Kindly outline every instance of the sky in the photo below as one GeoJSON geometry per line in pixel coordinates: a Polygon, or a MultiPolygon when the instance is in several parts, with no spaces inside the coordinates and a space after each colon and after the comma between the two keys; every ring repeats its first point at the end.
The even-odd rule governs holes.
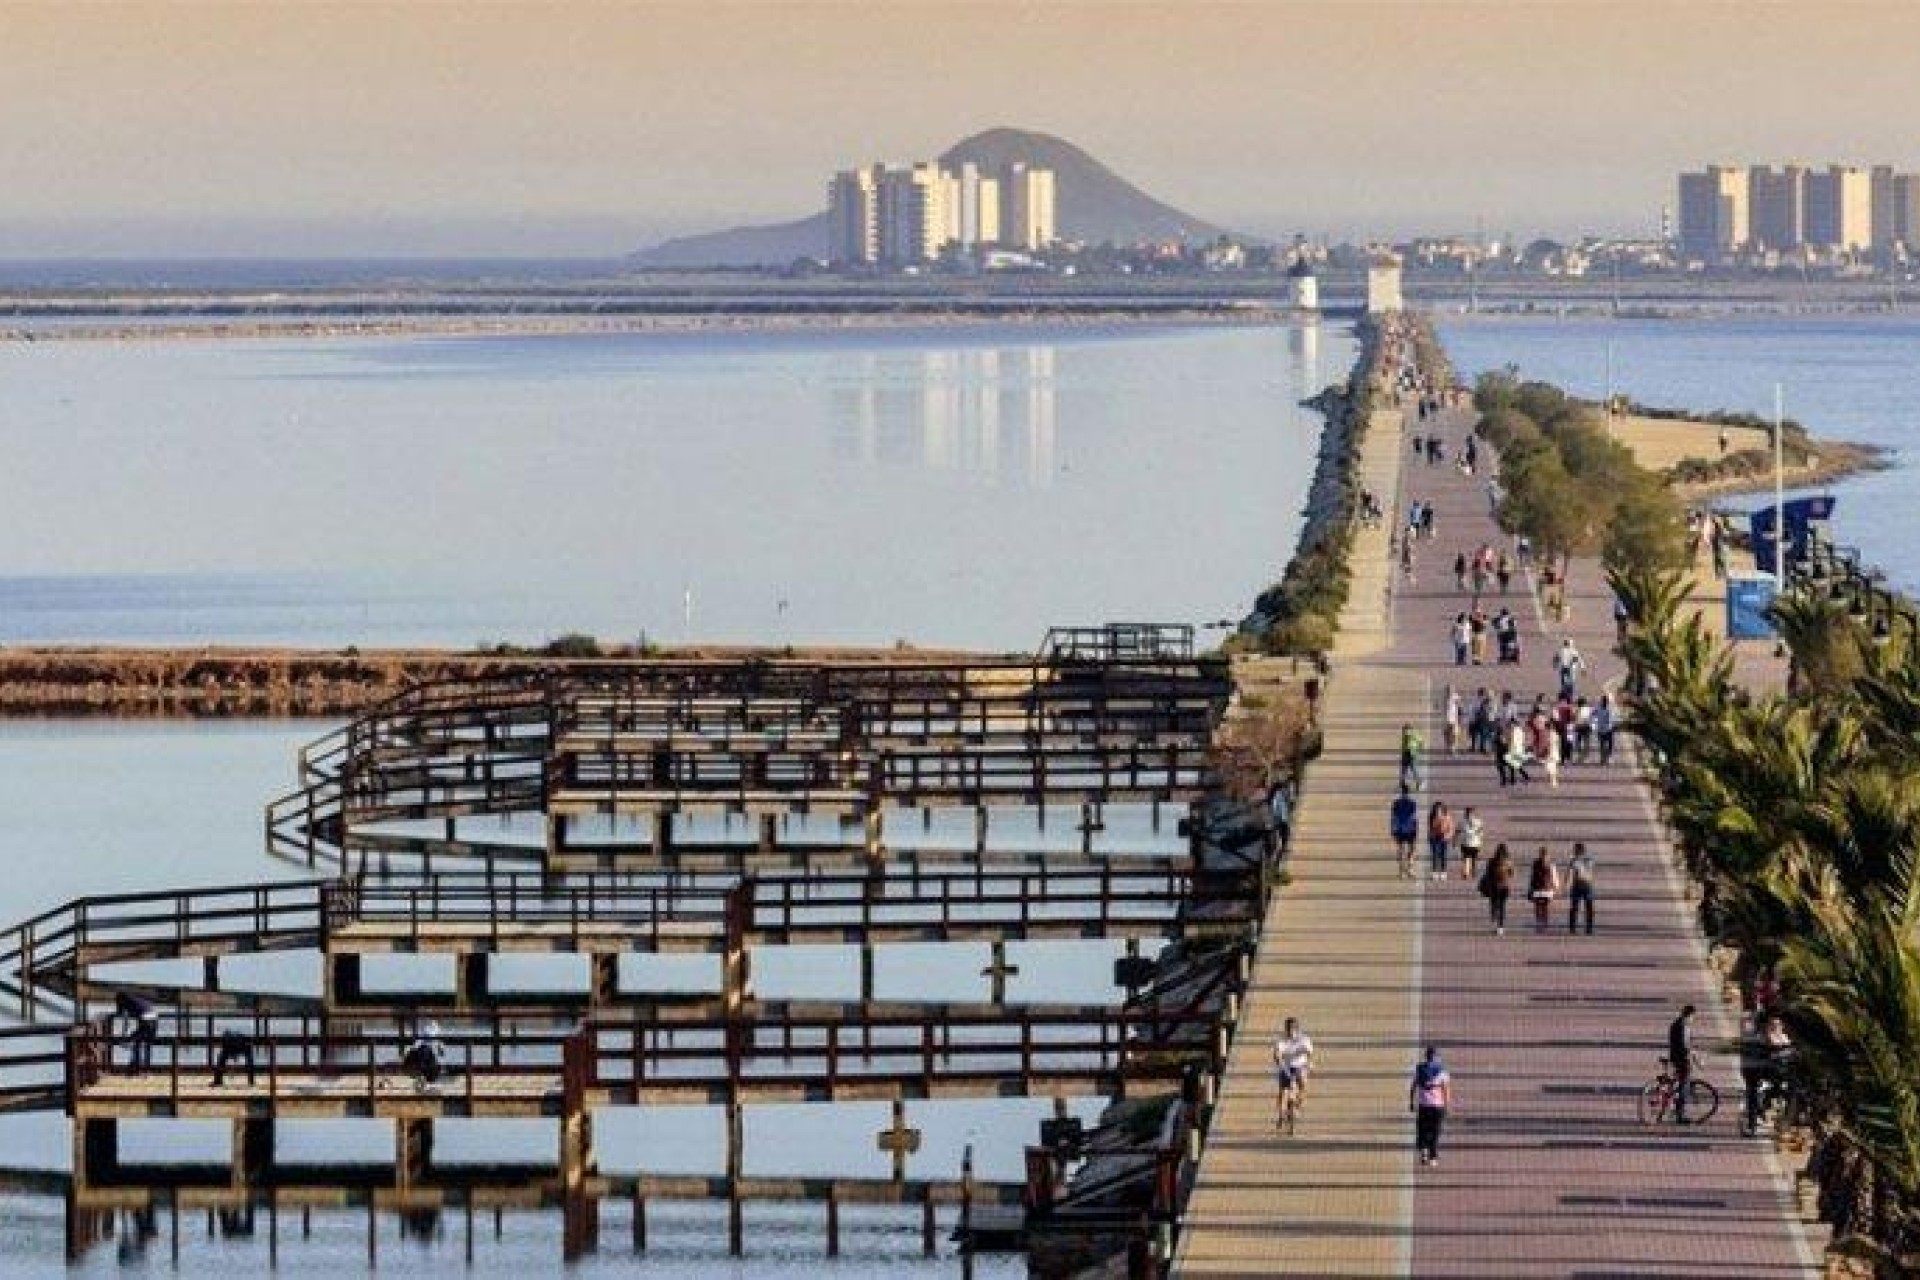
{"type": "Polygon", "coordinates": [[[805,215],[820,207],[831,170],[868,159],[926,158],[978,129],[1007,124],[1066,136],[1153,194],[1202,217],[1257,234],[1399,235],[1419,231],[1653,232],[1678,170],[1713,160],[1843,160],[1920,168],[1911,107],[1920,2],[1557,3],[1171,2],[939,0],[488,3],[0,2],[0,257],[266,255],[331,256],[614,255],[683,231],[805,215]]]}

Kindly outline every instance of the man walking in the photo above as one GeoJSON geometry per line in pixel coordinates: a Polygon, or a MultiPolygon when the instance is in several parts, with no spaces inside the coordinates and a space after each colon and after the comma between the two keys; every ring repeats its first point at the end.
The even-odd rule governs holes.
{"type": "Polygon", "coordinates": [[[1578,678],[1584,670],[1584,661],[1570,637],[1565,637],[1554,658],[1553,665],[1559,677],[1559,698],[1570,701],[1575,697],[1578,678]]]}
{"type": "Polygon", "coordinates": [[[1451,1103],[1451,1085],[1450,1076],[1435,1047],[1428,1046],[1421,1062],[1415,1066],[1409,1093],[1409,1109],[1414,1113],[1416,1149],[1423,1166],[1437,1164],[1439,1160],[1439,1145],[1443,1124],[1451,1103]]]}
{"type": "Polygon", "coordinates": [[[1400,781],[1404,787],[1417,789],[1424,784],[1424,738],[1409,725],[1403,723],[1400,740],[1400,781]]]}
{"type": "Polygon", "coordinates": [[[1414,849],[1418,834],[1418,807],[1408,786],[1403,782],[1398,796],[1392,803],[1390,811],[1390,835],[1396,849],[1400,877],[1412,878],[1414,849]]]}
{"type": "Polygon", "coordinates": [[[1592,936],[1594,929],[1594,891],[1595,861],[1583,842],[1575,842],[1567,867],[1570,902],[1568,930],[1571,935],[1576,932],[1584,910],[1586,935],[1592,936]]]}

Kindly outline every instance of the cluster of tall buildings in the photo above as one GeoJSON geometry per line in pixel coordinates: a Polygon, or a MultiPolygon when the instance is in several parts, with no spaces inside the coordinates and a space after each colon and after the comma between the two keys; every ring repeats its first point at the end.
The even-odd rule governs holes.
{"type": "Polygon", "coordinates": [[[1798,166],[1710,167],[1679,175],[1677,240],[1682,260],[1716,264],[1770,254],[1805,252],[1831,258],[1920,250],[1920,175],[1896,172],[1891,166],[1859,167],[1834,165],[1821,169],[1798,166]]]}
{"type": "Polygon", "coordinates": [[[876,164],[835,174],[829,185],[829,261],[838,266],[907,266],[935,262],[956,249],[968,253],[997,248],[1032,252],[1046,247],[1057,238],[1055,172],[1014,162],[991,174],[970,162],[951,167],[936,163],[918,163],[899,169],[876,164]]]}

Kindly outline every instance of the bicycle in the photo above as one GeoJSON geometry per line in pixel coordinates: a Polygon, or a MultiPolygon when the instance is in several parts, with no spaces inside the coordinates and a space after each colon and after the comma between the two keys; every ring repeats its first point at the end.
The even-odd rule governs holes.
{"type": "Polygon", "coordinates": [[[1720,1101],[1718,1089],[1708,1081],[1691,1075],[1686,1082],[1684,1120],[1678,1108],[1681,1098],[1680,1084],[1668,1057],[1660,1057],[1660,1072],[1642,1088],[1638,1101],[1638,1116],[1641,1124],[1649,1127],[1670,1121],[1683,1124],[1703,1125],[1717,1113],[1720,1101]]]}

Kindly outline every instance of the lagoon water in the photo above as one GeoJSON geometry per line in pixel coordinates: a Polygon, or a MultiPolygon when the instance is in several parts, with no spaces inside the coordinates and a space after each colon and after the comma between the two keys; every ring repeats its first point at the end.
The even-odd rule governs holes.
{"type": "Polygon", "coordinates": [[[0,641],[470,645],[483,641],[536,642],[566,631],[653,641],[923,643],[1029,649],[1052,623],[1236,618],[1291,555],[1321,422],[1297,402],[1347,373],[1354,350],[1346,327],[997,326],[871,330],[280,341],[47,342],[0,347],[0,426],[10,457],[0,476],[0,641]]]}
{"type": "Polygon", "coordinates": [[[1860,547],[1866,560],[1884,569],[1895,586],[1920,592],[1920,474],[1920,317],[1902,315],[1868,318],[1787,318],[1655,321],[1484,319],[1442,321],[1441,334],[1456,367],[1466,376],[1515,364],[1524,376],[1543,378],[1595,399],[1605,394],[1609,344],[1612,348],[1613,386],[1644,404],[1700,410],[1727,409],[1771,415],[1775,382],[1783,384],[1786,412],[1817,435],[1875,444],[1892,451],[1893,468],[1842,482],[1832,531],[1839,542],[1860,547]]]}
{"type": "MultiPolygon", "coordinates": [[[[1291,555],[1321,423],[1297,402],[1345,375],[1354,351],[1345,328],[1000,327],[863,332],[270,342],[41,343],[0,349],[0,423],[10,454],[0,478],[0,642],[413,644],[537,641],[571,630],[618,639],[959,644],[1022,650],[1056,622],[1235,618],[1291,555]]],[[[291,783],[296,746],[325,729],[315,723],[18,722],[0,725],[0,922],[19,920],[79,894],[293,876],[261,851],[261,806],[291,783]]],[[[716,1206],[661,1206],[641,1271],[657,1275],[798,1275],[821,1264],[819,1205],[751,1205],[746,1260],[727,1260],[716,1206]]],[[[862,1107],[748,1109],[748,1171],[790,1174],[874,1171],[881,1114],[862,1107]]],[[[950,1174],[971,1141],[986,1175],[1014,1176],[1044,1103],[914,1104],[927,1144],[913,1166],[950,1174]]],[[[718,1160],[712,1115],[693,1108],[602,1117],[602,1155],[611,1167],[709,1171],[718,1160]]],[[[1016,945],[1011,1000],[1111,1000],[1112,943],[1016,945]]],[[[848,1210],[843,1275],[947,1274],[952,1262],[921,1263],[914,1210],[848,1210]]],[[[982,994],[985,948],[892,948],[877,976],[901,996],[966,999],[982,994]]],[[[48,1274],[62,1265],[59,1199],[0,1197],[0,1274],[48,1274]]],[[[280,1270],[337,1274],[366,1266],[364,1214],[318,1214],[308,1241],[283,1220],[280,1270]]],[[[546,1273],[559,1259],[558,1217],[520,1212],[497,1243],[483,1214],[476,1270],[546,1273]]],[[[381,1266],[464,1269],[464,1223],[451,1214],[419,1231],[382,1218],[381,1266]]],[[[182,1266],[263,1270],[265,1230],[225,1237],[188,1213],[180,1230],[182,1266]]],[[[151,1223],[126,1215],[85,1269],[166,1265],[173,1227],[164,1211],[151,1223]]],[[[822,948],[757,960],[763,979],[804,995],[844,987],[851,957],[822,948]]],[[[9,1167],[63,1168],[68,1139],[52,1116],[0,1120],[9,1167]]],[[[144,1154],[218,1151],[225,1135],[178,1130],[129,1141],[144,1154]]],[[[585,1272],[630,1269],[623,1207],[609,1206],[601,1235],[610,1252],[585,1272]]],[[[366,1140],[338,1127],[303,1139],[336,1157],[366,1140]]],[[[1018,1273],[1011,1260],[983,1263],[982,1274],[1018,1273]]]]}

